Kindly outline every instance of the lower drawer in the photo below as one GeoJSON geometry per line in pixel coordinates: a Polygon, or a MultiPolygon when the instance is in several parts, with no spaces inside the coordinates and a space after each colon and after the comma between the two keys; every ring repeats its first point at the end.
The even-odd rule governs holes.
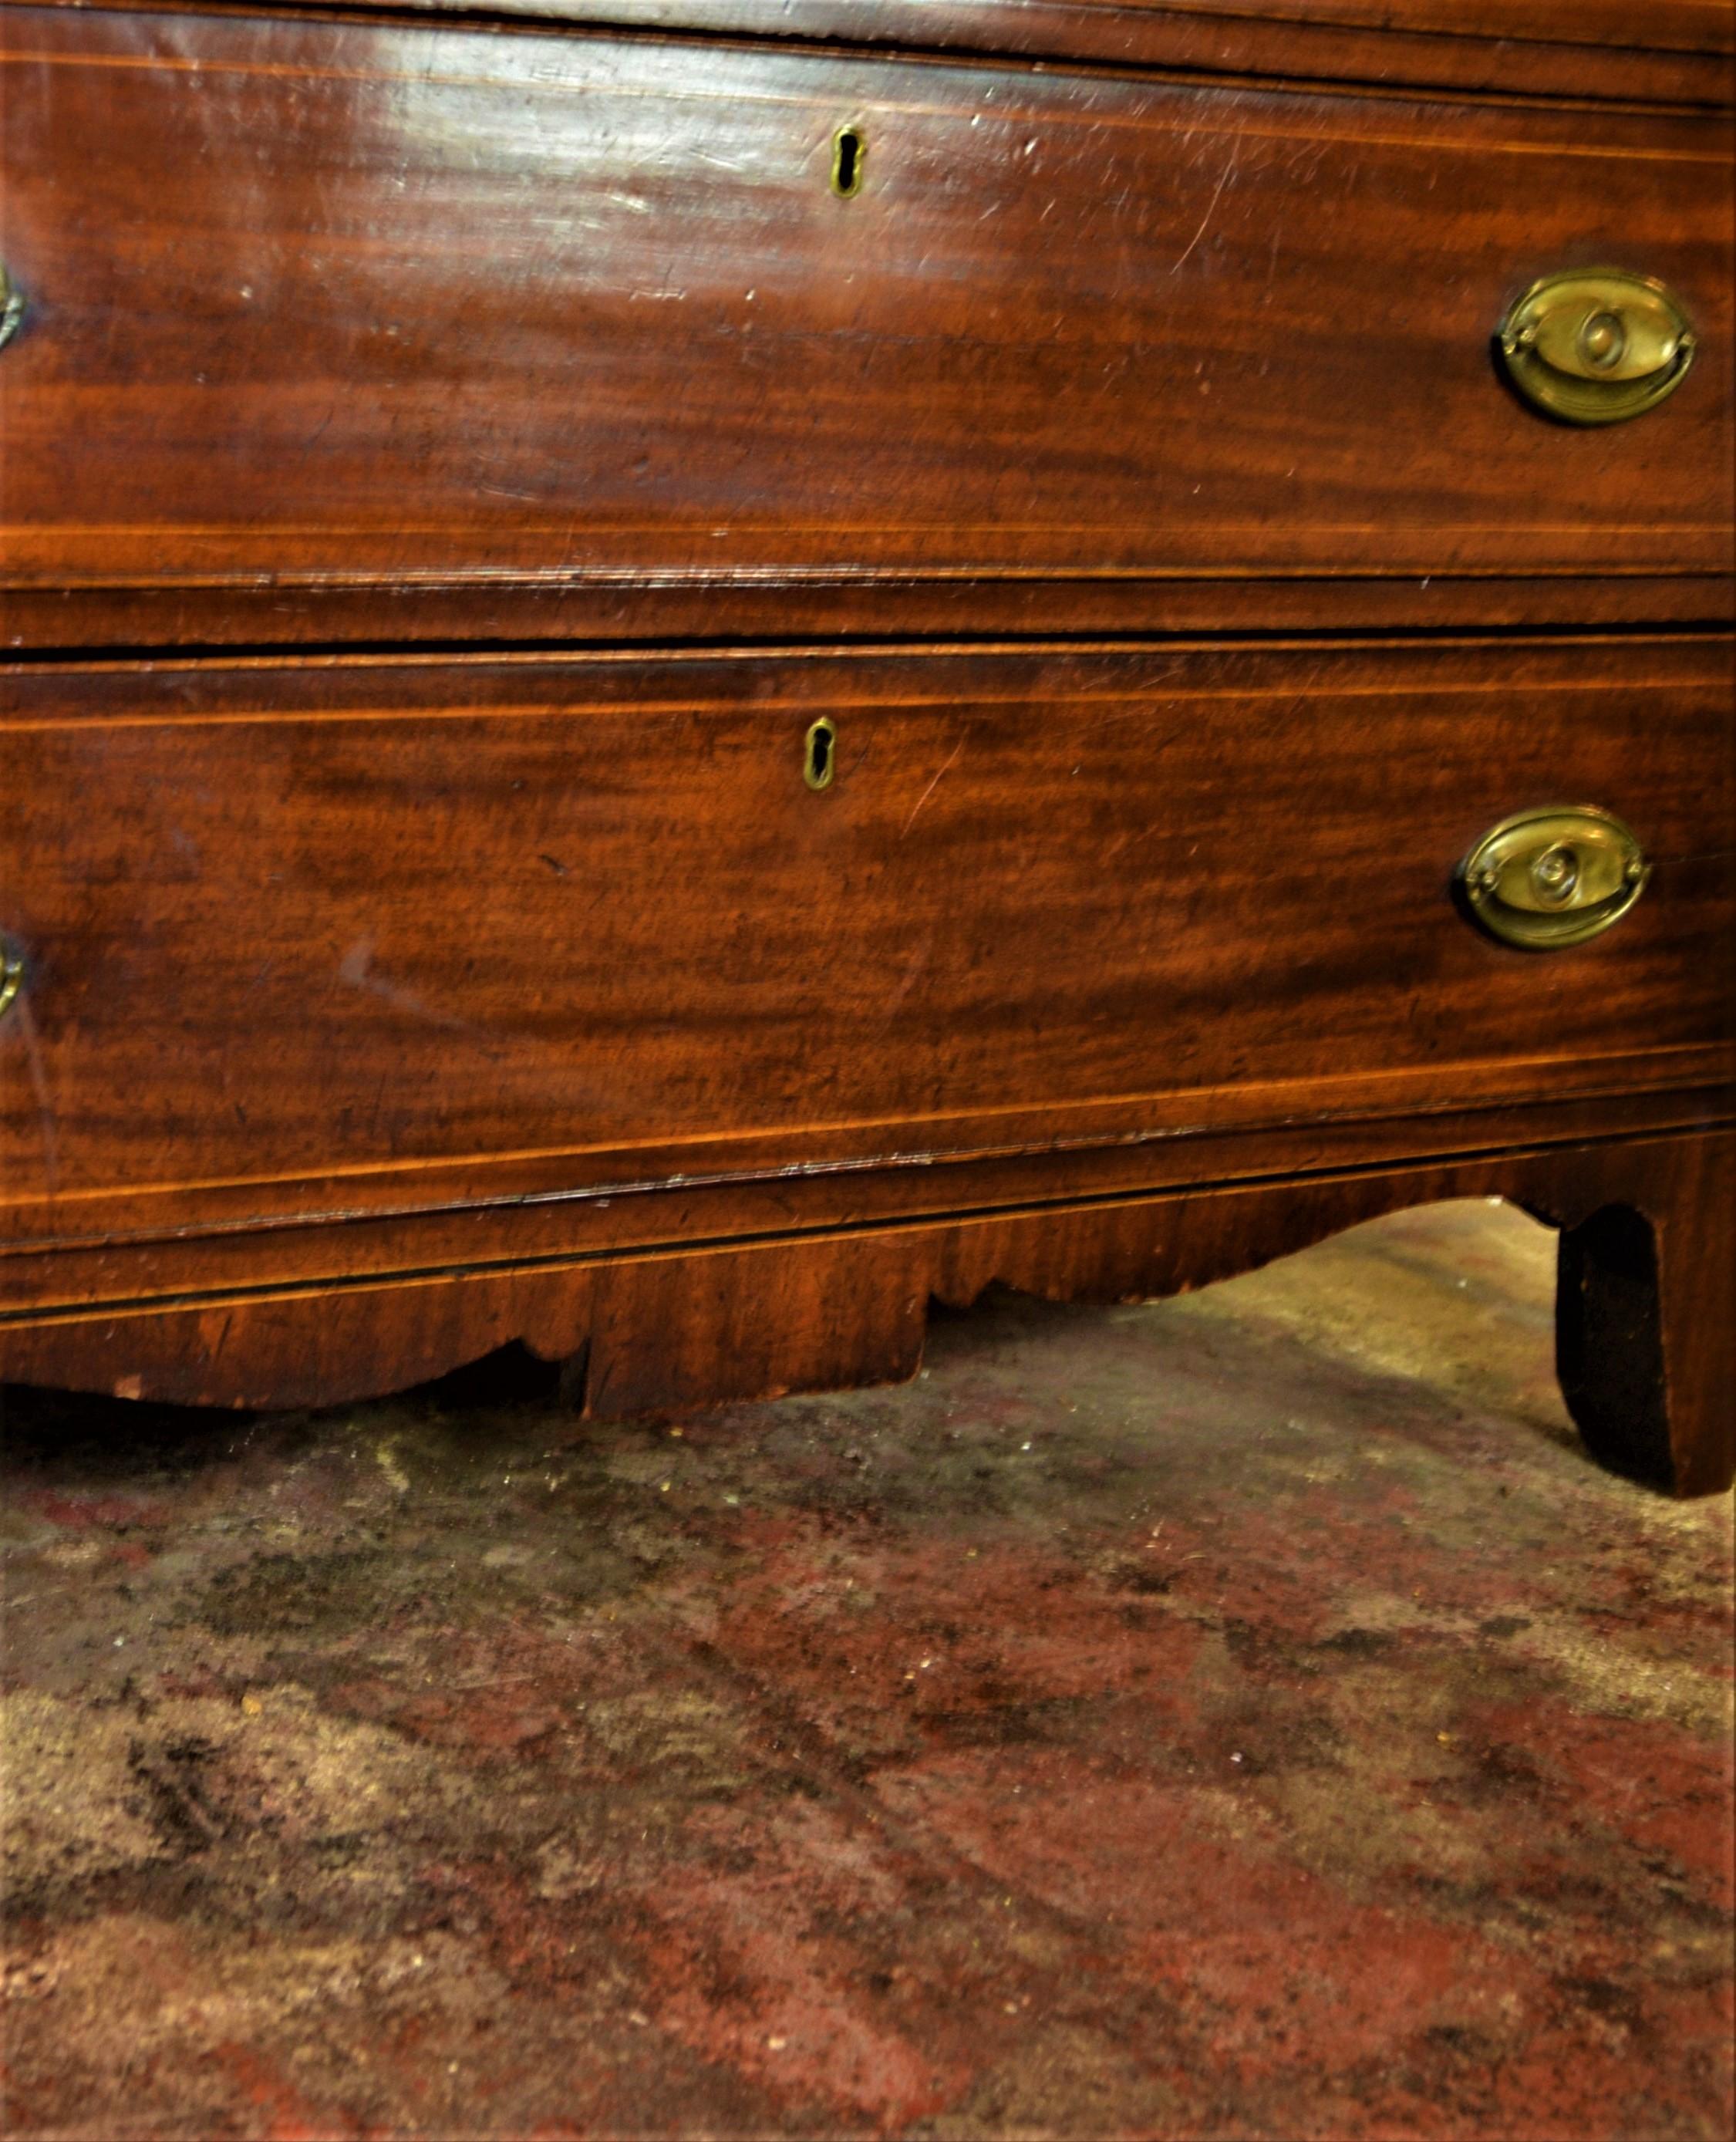
{"type": "Polygon", "coordinates": [[[36,668],[10,674],[0,740],[0,930],[22,964],[22,989],[0,1024],[0,1187],[12,1241],[195,1216],[422,1208],[483,1184],[663,1180],[739,1161],[794,1171],[876,1155],[1046,1147],[1236,1123],[1436,1108],[1698,1078],[1730,1039],[1731,721],[1728,645],[1674,639],[1640,642],[848,653],[36,668]],[[1632,911],[1596,939],[1545,955],[1512,949],[1476,925],[1455,890],[1455,866],[1496,821],[1552,804],[1603,806],[1631,827],[1652,868],[1632,911]]]}

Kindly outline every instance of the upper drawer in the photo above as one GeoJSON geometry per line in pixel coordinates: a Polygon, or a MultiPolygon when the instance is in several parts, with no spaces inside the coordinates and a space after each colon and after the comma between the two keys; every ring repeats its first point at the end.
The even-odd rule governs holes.
{"type": "MultiPolygon", "coordinates": [[[[492,12],[673,31],[747,32],[915,47],[1243,72],[1301,78],[1677,102],[1729,103],[1735,10],[1728,0],[496,0],[492,12]]],[[[379,12],[474,12],[473,0],[350,0],[379,12]]],[[[277,0],[280,8],[319,6],[319,0],[277,0]]]]}
{"type": "Polygon", "coordinates": [[[8,569],[16,585],[302,580],[332,586],[584,575],[754,588],[842,576],[904,581],[1712,573],[1730,561],[1729,140],[1720,121],[1092,78],[622,37],[7,7],[4,254],[29,309],[0,361],[8,569]],[[1664,279],[1693,318],[1704,353],[1673,400],[1631,423],[1576,431],[1526,407],[1497,376],[1491,333],[1507,306],[1541,274],[1605,263],[1664,279]],[[860,191],[834,190],[834,140],[848,126],[860,145],[860,191]]]}

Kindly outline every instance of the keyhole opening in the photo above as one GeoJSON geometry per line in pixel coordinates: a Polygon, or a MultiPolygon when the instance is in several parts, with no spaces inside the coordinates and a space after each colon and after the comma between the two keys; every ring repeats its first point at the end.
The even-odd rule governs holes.
{"type": "Polygon", "coordinates": [[[828,718],[821,718],[807,731],[805,744],[804,778],[809,788],[817,791],[829,787],[834,777],[835,766],[836,727],[828,718]]]}
{"type": "Polygon", "coordinates": [[[861,130],[853,125],[840,128],[834,136],[831,170],[831,189],[841,198],[853,198],[861,192],[866,152],[866,141],[861,130]]]}

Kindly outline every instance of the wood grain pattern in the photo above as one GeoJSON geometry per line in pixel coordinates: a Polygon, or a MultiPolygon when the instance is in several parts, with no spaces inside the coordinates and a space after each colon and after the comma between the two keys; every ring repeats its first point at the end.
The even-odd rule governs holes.
{"type": "Polygon", "coordinates": [[[593,1154],[413,1173],[407,1183],[395,1172],[327,1185],[323,1202],[301,1186],[254,1183],[165,1192],[129,1200],[62,1200],[8,1212],[0,1257],[1,1315],[15,1320],[84,1308],[132,1309],[221,1296],[241,1282],[257,1291],[579,1262],[783,1240],[1177,1190],[1199,1192],[1335,1169],[1373,1172],[1426,1153],[1442,1159],[1508,1148],[1703,1129],[1736,1113],[1736,1066],[1728,1055],[1697,1084],[1655,1084],[1408,1114],[1396,1095],[1388,1111],[1251,1123],[1240,1128],[1159,1129],[949,1149],[933,1140],[930,1126],[906,1126],[894,1148],[849,1162],[825,1159],[822,1138],[787,1142],[804,1157],[776,1162],[700,1149],[683,1169],[663,1155],[636,1173],[593,1154]]]}
{"type": "Polygon", "coordinates": [[[1600,1457],[1684,1494],[1728,1486],[1734,1463],[1728,1338],[1706,1328],[1735,1281],[1727,1216],[1732,1138],[1726,1133],[1507,1152],[1369,1173],[1347,1173],[833,1236],[501,1273],[429,1275],[412,1282],[224,1298],[0,1325],[0,1376],[185,1403],[282,1405],[338,1403],[431,1376],[516,1340],[546,1359],[581,1360],[585,1404],[594,1415],[673,1411],[725,1400],[903,1379],[916,1370],[930,1300],[967,1305],[996,1282],[1055,1299],[1132,1300],[1179,1291],[1248,1269],[1377,1214],[1447,1197],[1503,1194],[1566,1229],[1562,1300],[1564,1389],[1600,1457]],[[1569,1282],[1615,1226],[1669,1246],[1660,1260],[1627,1270],[1615,1313],[1569,1282]],[[1640,1386],[1637,1407],[1614,1403],[1599,1387],[1607,1375],[1640,1386]],[[1697,1223],[1720,1212],[1726,1221],[1708,1234],[1697,1223]]]}
{"type": "Polygon", "coordinates": [[[1728,942],[1732,906],[1728,647],[1662,639],[1608,652],[1580,644],[1004,653],[29,669],[12,674],[0,748],[12,853],[0,920],[27,960],[25,997],[0,1031],[4,1192],[16,1201],[549,1151],[651,1150],[700,1138],[780,1134],[796,1160],[815,1133],[858,1124],[882,1151],[910,1123],[977,1111],[1054,1111],[1280,1082],[1302,1113],[1309,1081],[1409,1073],[1412,1105],[1462,1105],[1499,1067],[1719,1048],[1733,1032],[1728,978],[1706,947],[1728,942]],[[1490,824],[1527,805],[1578,800],[1618,810],[1655,860],[1655,881],[1631,917],[1595,944],[1540,960],[1489,943],[1454,911],[1453,867],[1490,824]],[[837,780],[816,795],[801,780],[803,734],[822,711],[837,724],[837,780]]]}
{"type": "Polygon", "coordinates": [[[25,993],[0,1027],[0,1377],[224,1406],[332,1404],[437,1374],[514,1340],[571,1367],[593,1413],[664,1409],[910,1374],[931,1300],[966,1303],[995,1281],[1058,1297],[1132,1299],[1204,1284],[1405,1203],[1499,1193],[1561,1228],[1559,1370],[1592,1449],[1680,1493],[1730,1481],[1736,950],[1733,767],[1730,7],[1684,0],[506,0],[469,23],[458,5],[26,7],[0,0],[6,259],[30,306],[0,365],[4,673],[0,929],[26,958],[25,993]],[[1488,337],[1510,298],[1547,269],[1601,262],[1663,276],[1688,304],[1705,352],[1679,397],[1636,425],[1576,433],[1523,410],[1496,379],[1488,337]],[[1453,909],[1452,866],[1495,819],[1545,802],[1605,804],[1635,825],[1655,871],[1635,913],[1595,944],[1537,960],[1487,943],[1453,909]],[[869,143],[861,196],[828,188],[831,136],[847,120],[869,143]],[[802,734],[821,712],[837,724],[836,784],[803,785],[802,734]],[[175,658],[175,647],[299,649],[296,657],[175,658]]]}
{"type": "MultiPolygon", "coordinates": [[[[1642,11],[1628,0],[1072,0],[1045,10],[1113,26],[1131,40],[1143,25],[1188,18],[1211,22],[1249,20],[1501,42],[1729,54],[1736,45],[1736,12],[1727,0],[1657,0],[1642,11]]],[[[604,22],[647,28],[692,30],[721,22],[730,29],[857,37],[919,47],[958,37],[973,17],[994,24],[999,51],[1018,51],[1030,32],[1023,18],[1036,10],[1018,0],[510,0],[493,11],[555,21],[604,22]]],[[[377,0],[385,12],[463,15],[476,12],[473,0],[377,0]]],[[[327,0],[280,0],[287,9],[311,6],[328,12],[327,0]]]]}
{"type": "MultiPolygon", "coordinates": [[[[557,24],[606,24],[651,31],[736,35],[1091,63],[1101,67],[1209,70],[1235,74],[1427,86],[1471,94],[1525,95],[1719,105],[1730,101],[1729,61],[1736,13],[1724,0],[1665,0],[1641,12],[1628,0],[496,0],[488,12],[557,24]]],[[[468,0],[347,0],[347,12],[464,15],[468,0]]]]}
{"type": "Polygon", "coordinates": [[[715,592],[843,581],[1098,581],[1727,573],[1730,565],[1729,131],[1711,118],[1415,104],[1345,95],[972,71],[844,55],[355,23],[11,10],[6,10],[7,254],[33,310],[0,363],[8,582],[27,590],[298,575],[353,588],[540,575],[630,589],[649,580],[715,592]],[[1664,276],[1694,314],[1707,353],[1678,397],[1638,423],[1576,433],[1522,409],[1496,379],[1488,340],[1502,308],[1542,269],[1608,257],[1664,276]],[[868,132],[870,183],[854,201],[828,190],[829,141],[846,117],[868,132]]]}

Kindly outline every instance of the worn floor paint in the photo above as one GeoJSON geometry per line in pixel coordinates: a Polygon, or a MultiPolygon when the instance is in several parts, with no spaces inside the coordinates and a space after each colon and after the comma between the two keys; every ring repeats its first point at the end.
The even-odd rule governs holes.
{"type": "Polygon", "coordinates": [[[1186,1301],[1097,1311],[1004,1300],[935,1323],[925,1375],[907,1389],[742,1409],[690,1422],[581,1427],[551,1390],[473,1375],[393,1404],[241,1424],[15,1394],[4,1447],[7,2135],[22,2137],[687,2136],[1725,2138],[1732,2119],[1731,1504],[1672,1505],[1596,1472],[1575,1445],[1550,1377],[1551,1238],[1512,1212],[1472,1205],[1401,1217],[1186,1301]]]}

